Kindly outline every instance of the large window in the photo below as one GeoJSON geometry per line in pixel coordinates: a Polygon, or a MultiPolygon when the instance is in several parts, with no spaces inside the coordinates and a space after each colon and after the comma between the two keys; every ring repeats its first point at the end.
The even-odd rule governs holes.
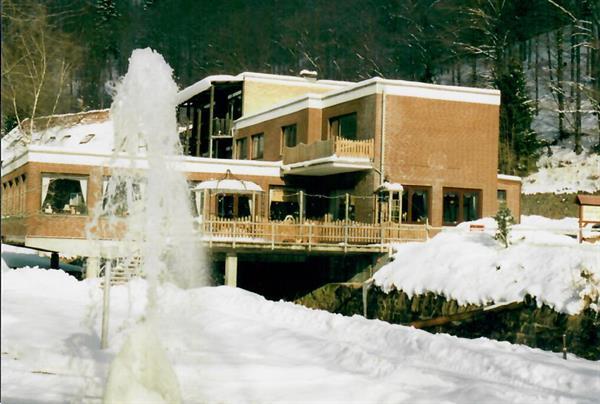
{"type": "Polygon", "coordinates": [[[284,220],[286,217],[291,216],[295,218],[299,218],[299,204],[298,202],[299,194],[297,190],[290,188],[286,188],[282,186],[271,186],[269,192],[269,216],[271,220],[284,220]]]}
{"type": "Polygon", "coordinates": [[[335,117],[330,119],[329,122],[330,138],[338,137],[342,137],[347,139],[356,140],[357,138],[357,117],[356,113],[352,113],[344,115],[335,117]]]}
{"type": "Polygon", "coordinates": [[[242,160],[247,159],[248,155],[248,151],[247,138],[236,139],[236,159],[240,159],[242,160]]]}
{"type": "Polygon", "coordinates": [[[110,177],[103,178],[103,213],[109,215],[124,216],[140,210],[144,208],[143,195],[144,197],[144,186],[142,180],[138,178],[132,179],[128,178],[110,177]]]}
{"type": "Polygon", "coordinates": [[[455,225],[464,221],[472,221],[480,218],[481,191],[477,190],[459,189],[452,189],[444,188],[443,197],[443,225],[455,225]]]}
{"type": "Polygon", "coordinates": [[[253,135],[252,138],[252,159],[262,159],[264,156],[264,134],[260,133],[262,134],[253,135]]]}
{"type": "Polygon", "coordinates": [[[282,153],[283,151],[283,147],[293,147],[297,145],[297,124],[282,127],[282,153]]]}
{"type": "Polygon", "coordinates": [[[246,218],[251,216],[252,208],[252,201],[249,195],[245,195],[221,194],[217,196],[217,216],[223,218],[246,218]]]}
{"type": "Polygon", "coordinates": [[[404,186],[404,190],[402,196],[402,212],[403,222],[418,224],[423,224],[427,222],[429,215],[430,191],[428,187],[410,186],[404,186]]]}
{"type": "Polygon", "coordinates": [[[87,214],[87,185],[88,181],[87,177],[52,175],[42,175],[42,200],[41,207],[43,212],[49,214],[87,214]]]}

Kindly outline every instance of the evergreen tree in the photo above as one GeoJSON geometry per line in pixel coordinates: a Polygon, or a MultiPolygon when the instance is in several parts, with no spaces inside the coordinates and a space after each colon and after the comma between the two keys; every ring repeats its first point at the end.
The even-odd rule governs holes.
{"type": "Polygon", "coordinates": [[[536,133],[531,129],[535,108],[533,101],[529,99],[526,89],[526,81],[521,63],[516,60],[511,60],[506,67],[494,72],[494,84],[501,92],[500,130],[499,165],[500,172],[525,175],[533,168],[537,159],[540,147],[540,143],[537,139],[536,133]]]}
{"type": "Polygon", "coordinates": [[[509,239],[511,227],[514,223],[514,219],[511,212],[509,208],[504,205],[502,205],[499,209],[494,218],[497,222],[498,228],[494,238],[499,241],[503,244],[507,249],[510,243],[509,239]]]}

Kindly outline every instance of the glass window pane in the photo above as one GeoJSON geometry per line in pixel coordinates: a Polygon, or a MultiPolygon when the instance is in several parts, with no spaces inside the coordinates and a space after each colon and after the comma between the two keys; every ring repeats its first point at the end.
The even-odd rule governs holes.
{"type": "Polygon", "coordinates": [[[356,113],[349,114],[335,117],[330,119],[330,133],[331,137],[340,136],[347,139],[355,140],[357,137],[357,117],[356,113]]]}
{"type": "Polygon", "coordinates": [[[469,193],[463,193],[463,217],[464,221],[470,221],[475,220],[479,218],[478,211],[478,200],[479,198],[478,193],[474,192],[469,193]]]}
{"type": "Polygon", "coordinates": [[[502,202],[506,202],[506,198],[507,191],[505,190],[498,190],[497,193],[497,197],[498,201],[502,202]]]}
{"type": "Polygon", "coordinates": [[[218,209],[218,216],[222,218],[233,218],[234,208],[234,199],[233,195],[218,195],[217,199],[218,209]]]}
{"type": "Polygon", "coordinates": [[[238,198],[238,217],[247,217],[251,216],[251,212],[250,205],[251,201],[249,197],[244,195],[240,195],[238,198]]]}
{"type": "Polygon", "coordinates": [[[458,222],[459,208],[459,203],[460,201],[458,193],[454,192],[445,192],[443,199],[443,222],[446,224],[455,224],[458,222]]]}
{"type": "Polygon", "coordinates": [[[415,223],[425,223],[428,216],[428,191],[424,190],[419,190],[417,191],[413,191],[411,201],[411,221],[415,223]]]}
{"type": "Polygon", "coordinates": [[[239,159],[247,159],[247,139],[245,138],[241,138],[243,139],[238,139],[236,142],[236,158],[239,159]]]}
{"type": "Polygon", "coordinates": [[[49,183],[42,206],[43,213],[74,214],[83,214],[87,213],[87,209],[84,196],[82,191],[81,182],[79,179],[54,178],[49,180],[49,183]]]}
{"type": "Polygon", "coordinates": [[[263,133],[258,135],[254,135],[252,138],[252,158],[255,159],[259,159],[263,158],[264,154],[264,137],[263,133]]]}
{"type": "Polygon", "coordinates": [[[346,115],[340,118],[340,135],[345,138],[355,140],[357,137],[357,117],[355,113],[353,114],[346,115]]]}
{"type": "Polygon", "coordinates": [[[402,193],[402,222],[406,222],[408,218],[408,211],[409,207],[408,198],[408,191],[409,190],[405,189],[405,192],[402,193]]]}

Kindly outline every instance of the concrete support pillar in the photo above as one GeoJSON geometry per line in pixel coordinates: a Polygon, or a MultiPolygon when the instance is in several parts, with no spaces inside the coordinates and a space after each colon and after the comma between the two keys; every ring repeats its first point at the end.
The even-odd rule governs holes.
{"type": "Polygon", "coordinates": [[[238,259],[236,253],[227,253],[225,263],[225,286],[237,287],[237,267],[238,259]]]}
{"type": "Polygon", "coordinates": [[[86,279],[94,278],[98,277],[100,270],[100,258],[98,257],[87,257],[86,264],[86,279]]]}

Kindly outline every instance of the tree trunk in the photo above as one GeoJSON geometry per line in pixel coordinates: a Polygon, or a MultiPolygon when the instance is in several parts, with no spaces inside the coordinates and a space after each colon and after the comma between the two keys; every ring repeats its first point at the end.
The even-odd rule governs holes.
{"type": "Polygon", "coordinates": [[[539,113],[539,36],[535,38],[535,66],[534,70],[535,76],[535,105],[536,117],[539,113]]]}
{"type": "Polygon", "coordinates": [[[576,106],[575,110],[574,137],[575,144],[574,149],[575,153],[579,155],[582,151],[581,138],[582,133],[581,126],[581,91],[582,93],[581,84],[581,48],[582,44],[580,35],[578,33],[575,39],[576,44],[574,49],[575,53],[575,102],[576,106]]]}
{"type": "Polygon", "coordinates": [[[555,34],[556,36],[556,53],[557,57],[556,78],[556,82],[555,87],[558,106],[558,120],[559,140],[565,140],[568,136],[565,131],[564,127],[565,109],[564,91],[563,84],[563,33],[562,28],[558,28],[555,34]]]}

